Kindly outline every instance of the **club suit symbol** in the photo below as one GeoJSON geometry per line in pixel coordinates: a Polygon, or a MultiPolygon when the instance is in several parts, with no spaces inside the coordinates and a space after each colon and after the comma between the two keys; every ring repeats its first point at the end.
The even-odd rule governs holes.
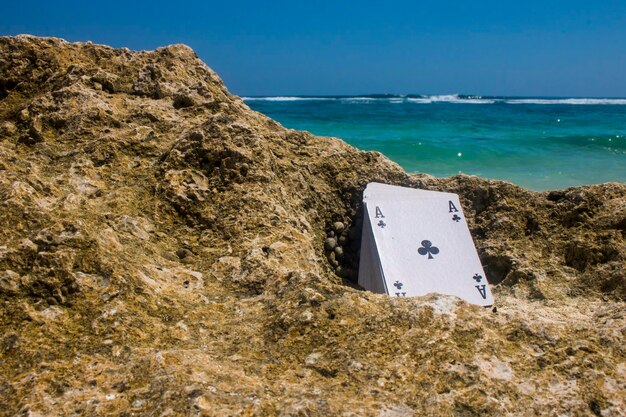
{"type": "Polygon", "coordinates": [[[418,248],[418,253],[421,255],[428,255],[428,259],[434,259],[432,255],[436,255],[440,252],[438,247],[432,245],[431,241],[427,240],[423,240],[421,243],[422,247],[418,248]]]}
{"type": "Polygon", "coordinates": [[[380,220],[377,225],[382,228],[384,228],[386,225],[386,223],[382,220],[380,220]]]}
{"type": "Polygon", "coordinates": [[[481,282],[482,278],[483,278],[482,275],[476,274],[473,277],[473,279],[477,282],[481,282]]]}
{"type": "Polygon", "coordinates": [[[452,218],[452,220],[458,223],[461,219],[461,217],[456,214],[454,214],[452,218]]]}

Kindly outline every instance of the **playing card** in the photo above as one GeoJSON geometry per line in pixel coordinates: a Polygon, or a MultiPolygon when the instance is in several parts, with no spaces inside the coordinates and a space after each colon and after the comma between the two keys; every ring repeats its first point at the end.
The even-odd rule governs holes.
{"type": "Polygon", "coordinates": [[[416,296],[433,292],[458,296],[470,302],[486,306],[494,303],[457,195],[452,193],[441,193],[422,190],[405,189],[401,191],[386,189],[382,183],[370,189],[369,184],[364,195],[364,224],[359,281],[365,288],[387,293],[394,296],[416,296]],[[370,268],[369,272],[363,271],[363,281],[361,267],[370,268]],[[382,279],[384,290],[377,284],[382,279]]]}

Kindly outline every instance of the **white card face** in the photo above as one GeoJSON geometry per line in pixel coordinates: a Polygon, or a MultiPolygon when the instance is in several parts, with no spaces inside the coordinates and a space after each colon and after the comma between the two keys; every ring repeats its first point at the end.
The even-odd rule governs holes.
{"type": "Polygon", "coordinates": [[[375,250],[378,254],[387,293],[393,296],[421,296],[432,292],[457,296],[471,303],[486,306],[493,304],[493,299],[481,264],[463,214],[457,194],[443,193],[439,196],[422,194],[417,196],[406,193],[404,196],[393,195],[379,196],[365,200],[366,209],[364,213],[367,217],[364,221],[364,230],[368,218],[372,229],[375,250]]]}

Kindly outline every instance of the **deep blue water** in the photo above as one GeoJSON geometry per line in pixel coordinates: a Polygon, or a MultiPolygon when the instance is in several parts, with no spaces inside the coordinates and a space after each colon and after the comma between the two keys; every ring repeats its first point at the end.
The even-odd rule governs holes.
{"type": "Polygon", "coordinates": [[[339,137],[359,149],[380,151],[409,172],[446,176],[463,173],[505,180],[536,190],[553,189],[612,181],[626,182],[626,99],[581,99],[478,97],[454,96],[376,96],[354,97],[283,97],[243,98],[250,107],[269,116],[289,128],[309,131],[317,135],[339,137]]]}

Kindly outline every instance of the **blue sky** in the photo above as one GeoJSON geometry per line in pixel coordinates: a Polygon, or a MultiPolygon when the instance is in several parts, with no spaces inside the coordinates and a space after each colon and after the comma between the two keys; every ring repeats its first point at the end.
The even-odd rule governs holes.
{"type": "Polygon", "coordinates": [[[232,92],[242,95],[313,95],[395,93],[560,96],[626,96],[626,0],[470,1],[466,0],[382,1],[253,1],[221,0],[223,1],[134,2],[130,1],[58,2],[54,1],[6,2],[0,15],[0,34],[11,35],[22,33],[61,37],[71,41],[85,40],[134,49],[152,49],[166,44],[184,43],[192,47],[205,62],[220,74],[232,92]]]}

